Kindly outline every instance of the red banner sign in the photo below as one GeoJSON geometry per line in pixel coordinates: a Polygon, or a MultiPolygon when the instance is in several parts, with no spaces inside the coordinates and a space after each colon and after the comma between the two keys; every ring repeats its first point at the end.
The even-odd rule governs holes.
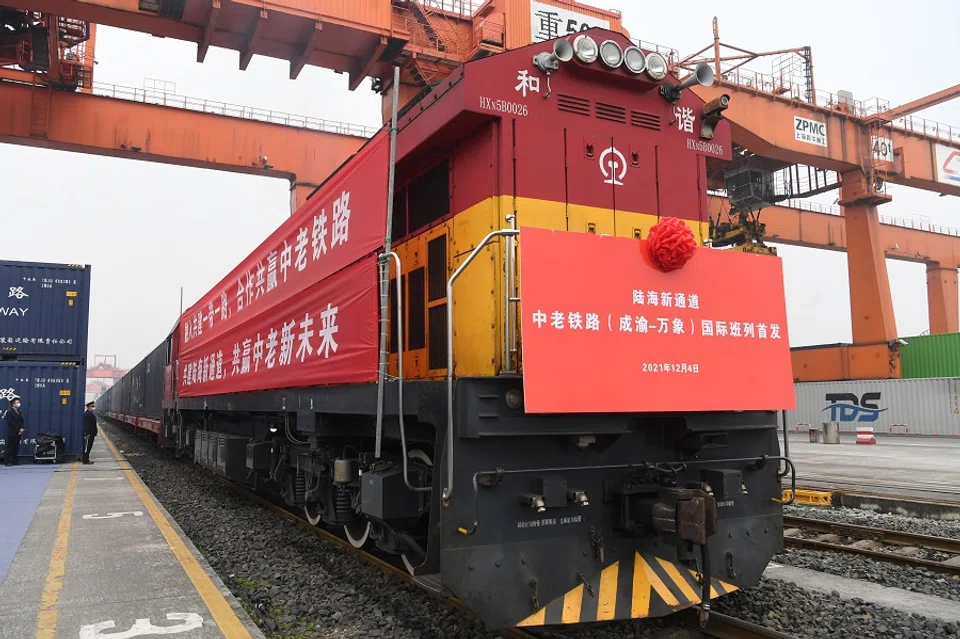
{"type": "Polygon", "coordinates": [[[526,411],[533,413],[636,412],[750,410],[790,410],[795,406],[781,261],[775,257],[701,248],[683,268],[665,274],[651,263],[645,241],[525,227],[520,232],[520,258],[522,321],[522,357],[526,411]]]}
{"type": "Polygon", "coordinates": [[[249,391],[312,386],[334,383],[358,383],[376,381],[378,365],[378,273],[376,256],[371,256],[319,282],[286,303],[256,315],[250,315],[242,325],[223,332],[200,348],[180,358],[179,395],[185,397],[249,391]]]}
{"type": "Polygon", "coordinates": [[[209,351],[209,345],[223,334],[258,314],[288,300],[308,287],[382,246],[385,237],[389,154],[389,136],[382,131],[362,148],[347,166],[331,177],[327,183],[209,293],[181,317],[181,354],[190,354],[200,349],[209,351]]]}

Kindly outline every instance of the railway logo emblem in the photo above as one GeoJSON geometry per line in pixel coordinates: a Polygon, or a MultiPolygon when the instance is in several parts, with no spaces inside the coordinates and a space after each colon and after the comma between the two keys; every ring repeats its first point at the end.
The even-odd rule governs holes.
{"type": "Polygon", "coordinates": [[[877,420],[880,413],[888,410],[887,408],[879,409],[877,403],[881,397],[881,392],[866,392],[859,399],[854,393],[827,393],[824,400],[830,403],[821,412],[830,411],[830,421],[837,422],[873,422],[877,420]]]}
{"type": "Polygon", "coordinates": [[[623,185],[622,181],[625,176],[627,169],[627,165],[626,160],[622,153],[615,147],[611,146],[600,155],[600,169],[605,179],[604,184],[623,185]]]}
{"type": "Polygon", "coordinates": [[[0,388],[0,399],[7,400],[11,400],[16,394],[13,388],[0,388]]]}
{"type": "Polygon", "coordinates": [[[29,296],[24,290],[22,286],[10,286],[8,297],[16,297],[17,299],[21,299],[29,296]]]}

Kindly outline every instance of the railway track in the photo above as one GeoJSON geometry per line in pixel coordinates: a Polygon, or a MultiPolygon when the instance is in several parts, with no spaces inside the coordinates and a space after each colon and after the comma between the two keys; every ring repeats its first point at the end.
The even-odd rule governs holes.
{"type": "MultiPolygon", "coordinates": [[[[271,501],[205,469],[199,469],[218,482],[250,500],[294,522],[298,525],[345,550],[355,553],[370,564],[408,583],[412,583],[412,578],[405,568],[391,563],[378,556],[355,548],[345,539],[327,530],[310,524],[307,520],[283,506],[271,501]]],[[[697,630],[705,636],[717,639],[798,639],[797,637],[770,629],[726,615],[711,611],[706,628],[700,628],[697,619],[700,607],[695,606],[677,614],[678,623],[685,623],[689,628],[697,630]]],[[[504,639],[541,639],[540,635],[533,631],[511,628],[498,631],[504,639]]],[[[442,598],[446,603],[471,616],[470,610],[456,598],[442,598]]]]}
{"type": "Polygon", "coordinates": [[[882,561],[920,567],[950,574],[960,574],[960,540],[882,529],[851,524],[831,522],[794,516],[784,516],[784,537],[786,546],[860,554],[882,561]],[[802,536],[814,532],[816,537],[802,536]]]}

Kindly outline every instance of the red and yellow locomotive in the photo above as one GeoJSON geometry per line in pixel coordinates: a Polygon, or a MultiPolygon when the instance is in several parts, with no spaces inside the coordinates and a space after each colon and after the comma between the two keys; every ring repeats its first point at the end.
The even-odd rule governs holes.
{"type": "MultiPolygon", "coordinates": [[[[399,115],[391,164],[391,131],[385,128],[316,191],[306,204],[191,309],[157,352],[164,356],[164,376],[154,370],[139,384],[163,389],[159,442],[236,481],[279,492],[315,524],[342,527],[351,542],[401,556],[418,584],[457,596],[491,627],[558,624],[662,616],[757,582],[771,557],[783,547],[776,411],[793,407],[793,392],[779,258],[706,248],[708,169],[733,158],[725,99],[706,104],[684,88],[692,82],[713,82],[706,66],[681,85],[658,53],[643,51],[617,32],[594,29],[468,63],[399,115]],[[744,393],[726,394],[731,362],[737,362],[744,393]]],[[[98,410],[129,422],[132,385],[123,381],[101,399],[98,410]]]]}

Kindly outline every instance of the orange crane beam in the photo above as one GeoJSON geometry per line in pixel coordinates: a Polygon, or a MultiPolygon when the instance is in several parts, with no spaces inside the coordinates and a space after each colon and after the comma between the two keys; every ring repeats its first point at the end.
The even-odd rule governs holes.
{"type": "Polygon", "coordinates": [[[951,100],[960,96],[960,84],[954,86],[915,100],[895,108],[884,111],[872,117],[889,122],[905,117],[916,112],[951,100]]]}
{"type": "MultiPolygon", "coordinates": [[[[284,178],[291,182],[291,212],[304,202],[308,194],[364,143],[375,129],[266,112],[256,114],[285,124],[248,119],[254,114],[237,109],[235,117],[91,94],[65,92],[0,80],[0,141],[31,146],[284,178]],[[39,136],[37,118],[45,118],[45,133],[39,136]]],[[[172,103],[203,109],[211,106],[202,101],[190,102],[184,98],[170,97],[172,103]]],[[[144,93],[127,90],[142,100],[144,93]]]]}
{"type": "Polygon", "coordinates": [[[255,54],[290,61],[290,76],[295,79],[303,66],[308,64],[356,75],[369,66],[384,38],[391,39],[398,51],[410,40],[410,34],[396,18],[390,1],[355,1],[323,0],[307,3],[296,0],[188,0],[179,3],[160,0],[4,0],[4,5],[17,9],[37,11],[198,44],[198,61],[202,62],[210,46],[238,51],[240,68],[245,69],[255,54]]]}
{"type": "Polygon", "coordinates": [[[869,128],[860,118],[841,108],[831,109],[719,80],[711,87],[695,86],[692,90],[707,102],[726,94],[730,96],[730,104],[723,116],[730,121],[734,142],[759,156],[792,164],[801,164],[843,173],[862,170],[864,164],[875,165],[877,175],[889,182],[960,197],[960,182],[948,178],[944,166],[947,150],[960,153],[960,126],[939,131],[926,129],[908,130],[881,123],[869,128]],[[882,155],[894,161],[883,161],[874,150],[872,137],[884,137],[892,143],[892,151],[882,155]]]}

